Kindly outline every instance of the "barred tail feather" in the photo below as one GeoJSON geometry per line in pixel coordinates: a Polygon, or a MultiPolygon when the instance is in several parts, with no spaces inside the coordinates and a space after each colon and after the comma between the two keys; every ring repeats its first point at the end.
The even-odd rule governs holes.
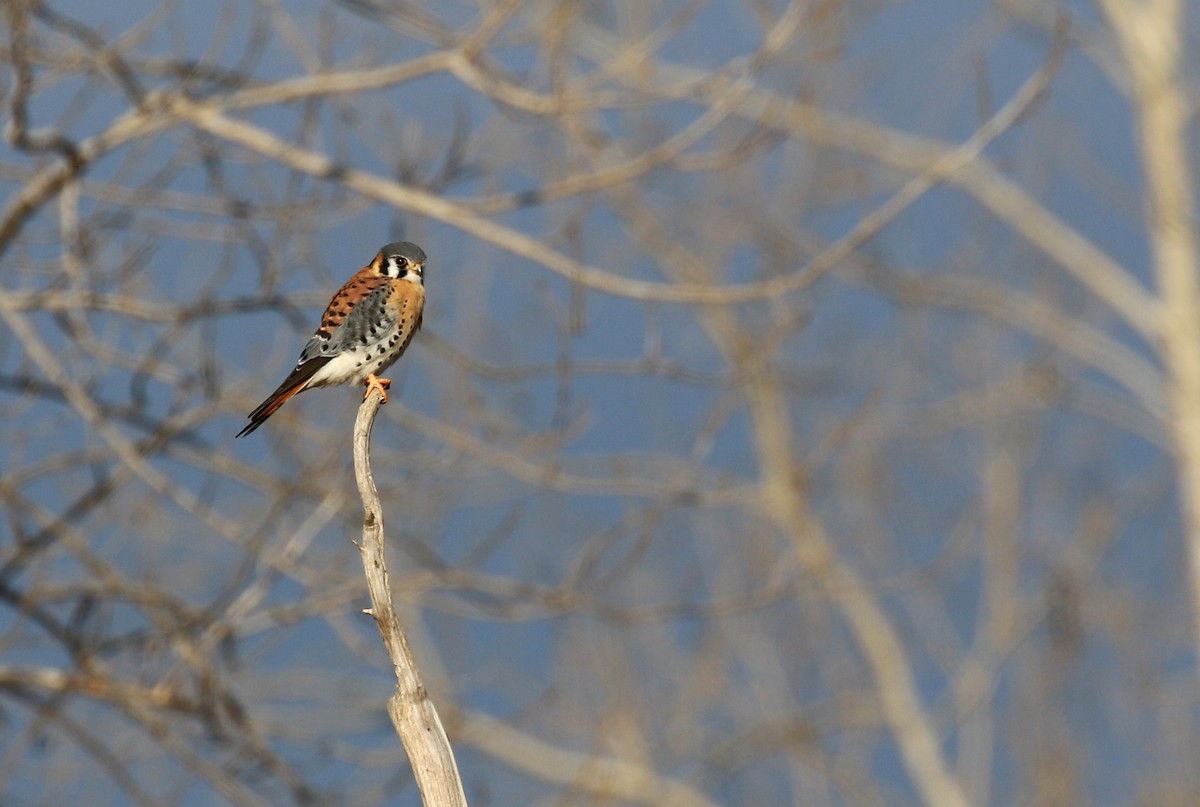
{"type": "Polygon", "coordinates": [[[250,423],[235,436],[240,437],[250,434],[260,426],[291,398],[305,389],[315,373],[329,361],[329,357],[318,357],[297,367],[273,393],[248,416],[250,423]]]}

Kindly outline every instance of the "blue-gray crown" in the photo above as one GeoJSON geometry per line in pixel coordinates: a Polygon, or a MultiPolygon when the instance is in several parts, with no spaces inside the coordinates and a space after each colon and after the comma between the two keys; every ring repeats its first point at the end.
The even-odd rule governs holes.
{"type": "Polygon", "coordinates": [[[381,251],[385,260],[391,257],[403,257],[409,262],[415,264],[424,264],[427,259],[425,252],[418,246],[412,242],[402,241],[386,244],[381,251]]]}

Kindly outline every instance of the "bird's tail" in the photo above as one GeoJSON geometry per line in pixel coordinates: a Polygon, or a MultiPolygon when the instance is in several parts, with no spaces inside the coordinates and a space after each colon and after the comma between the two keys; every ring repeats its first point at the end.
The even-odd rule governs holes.
{"type": "Polygon", "coordinates": [[[252,433],[291,398],[306,389],[313,376],[329,359],[324,356],[299,365],[279,387],[248,416],[250,422],[235,437],[239,437],[252,433]]]}

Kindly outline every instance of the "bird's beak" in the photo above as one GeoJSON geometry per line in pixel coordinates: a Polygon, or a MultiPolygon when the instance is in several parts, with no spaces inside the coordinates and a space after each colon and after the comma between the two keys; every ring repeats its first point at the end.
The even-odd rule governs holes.
{"type": "Polygon", "coordinates": [[[423,271],[424,263],[415,263],[412,268],[415,273],[420,277],[423,277],[423,271]]]}

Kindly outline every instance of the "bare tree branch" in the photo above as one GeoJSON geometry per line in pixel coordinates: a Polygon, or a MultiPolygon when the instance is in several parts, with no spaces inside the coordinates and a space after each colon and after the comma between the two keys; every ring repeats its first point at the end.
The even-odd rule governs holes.
{"type": "Polygon", "coordinates": [[[375,620],[390,658],[397,679],[396,690],[388,701],[388,712],[407,753],[424,803],[428,807],[465,807],[467,803],[453,752],[437,711],[425,687],[394,608],[386,563],[383,512],[370,464],[370,438],[372,427],[382,401],[381,392],[373,389],[363,401],[354,425],[354,469],[364,510],[362,542],[359,546],[371,601],[369,613],[375,620]]]}
{"type": "Polygon", "coordinates": [[[1136,3],[1103,0],[1102,4],[1133,80],[1132,93],[1138,110],[1141,154],[1147,178],[1146,220],[1163,310],[1161,333],[1163,359],[1172,379],[1166,388],[1171,402],[1171,428],[1180,475],[1179,484],[1193,605],[1193,629],[1196,655],[1200,658],[1200,276],[1200,247],[1195,227],[1194,167],[1190,152],[1193,103],[1185,75],[1184,4],[1176,0],[1146,0],[1136,3]]]}

